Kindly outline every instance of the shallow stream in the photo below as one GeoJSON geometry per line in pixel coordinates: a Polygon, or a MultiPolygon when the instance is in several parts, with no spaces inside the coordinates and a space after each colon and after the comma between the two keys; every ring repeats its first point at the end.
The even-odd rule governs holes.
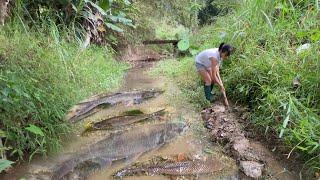
{"type": "MultiPolygon", "coordinates": [[[[147,161],[155,156],[168,157],[174,155],[191,156],[196,159],[209,156],[217,158],[217,162],[224,169],[209,175],[195,175],[191,177],[172,177],[159,175],[155,176],[148,176],[144,175],[127,177],[122,177],[125,179],[139,180],[160,179],[231,179],[235,178],[238,172],[238,168],[235,161],[231,158],[225,155],[222,151],[222,147],[213,144],[210,140],[199,113],[192,107],[187,102],[180,94],[179,89],[174,84],[162,77],[155,77],[150,75],[149,71],[154,64],[151,62],[141,64],[127,72],[124,83],[118,91],[120,92],[125,91],[155,89],[160,89],[165,90],[163,94],[157,97],[136,105],[130,104],[125,104],[117,105],[113,107],[104,109],[76,123],[75,128],[75,133],[63,141],[64,149],[59,153],[46,158],[41,157],[35,158],[32,162],[23,164],[19,166],[11,173],[7,174],[4,178],[6,180],[18,179],[22,178],[29,179],[50,179],[52,172],[52,168],[77,152],[83,151],[91,145],[101,140],[110,135],[111,131],[103,130],[88,132],[81,136],[84,128],[88,122],[95,122],[110,117],[116,116],[126,111],[138,109],[145,113],[151,113],[162,109],[166,109],[166,115],[161,119],[134,124],[133,126],[138,126],[144,128],[147,123],[157,123],[165,121],[184,121],[189,127],[185,133],[161,147],[127,160],[114,163],[110,166],[104,169],[97,171],[88,178],[92,180],[98,180],[113,179],[113,174],[119,170],[128,166],[133,163],[147,161]]],[[[126,130],[130,129],[132,126],[127,126],[126,130]]]]}

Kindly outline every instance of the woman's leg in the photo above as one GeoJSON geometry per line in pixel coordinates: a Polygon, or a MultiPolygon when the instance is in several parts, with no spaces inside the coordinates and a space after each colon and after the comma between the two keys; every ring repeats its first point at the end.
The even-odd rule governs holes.
{"type": "Polygon", "coordinates": [[[205,85],[210,86],[212,81],[211,82],[211,77],[208,71],[204,69],[200,69],[202,70],[198,70],[198,72],[205,83],[205,85]]]}
{"type": "Polygon", "coordinates": [[[211,102],[213,101],[213,97],[211,93],[211,78],[210,74],[207,70],[203,69],[199,70],[198,71],[198,72],[202,78],[205,83],[204,87],[204,91],[206,99],[211,102]]]}

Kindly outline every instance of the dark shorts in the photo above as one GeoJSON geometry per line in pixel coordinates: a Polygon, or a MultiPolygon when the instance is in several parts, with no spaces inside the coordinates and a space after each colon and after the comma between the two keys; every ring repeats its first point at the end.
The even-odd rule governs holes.
{"type": "Polygon", "coordinates": [[[210,66],[209,68],[205,66],[202,64],[196,62],[195,64],[197,71],[203,70],[207,70],[212,68],[210,66]]]}

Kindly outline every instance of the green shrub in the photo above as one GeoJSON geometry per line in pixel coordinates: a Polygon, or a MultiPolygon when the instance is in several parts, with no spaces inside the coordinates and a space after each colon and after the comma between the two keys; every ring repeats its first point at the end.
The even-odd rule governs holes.
{"type": "Polygon", "coordinates": [[[4,147],[8,155],[21,158],[28,153],[31,159],[34,154],[45,154],[49,151],[54,151],[60,148],[61,138],[71,131],[70,125],[64,119],[65,114],[74,104],[87,97],[95,93],[107,91],[118,86],[121,81],[123,72],[127,66],[113,60],[111,51],[110,53],[107,48],[93,46],[85,50],[79,49],[79,45],[73,42],[66,42],[61,36],[54,25],[47,34],[36,31],[29,30],[24,32],[18,31],[22,28],[11,24],[5,27],[0,30],[0,109],[0,126],[3,133],[4,147]]]}

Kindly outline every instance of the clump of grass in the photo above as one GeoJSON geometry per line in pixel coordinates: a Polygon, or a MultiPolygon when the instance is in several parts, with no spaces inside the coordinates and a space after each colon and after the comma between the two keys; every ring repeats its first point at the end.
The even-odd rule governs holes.
{"type": "Polygon", "coordinates": [[[86,50],[82,50],[77,43],[69,40],[68,43],[65,39],[59,32],[54,24],[49,29],[49,33],[45,33],[29,29],[13,23],[1,28],[0,33],[0,103],[0,123],[2,138],[4,145],[5,153],[9,157],[18,157],[22,158],[26,155],[30,155],[30,159],[36,154],[46,154],[50,151],[55,151],[60,148],[61,138],[71,131],[70,125],[64,120],[65,113],[70,109],[72,105],[93,94],[110,90],[116,87],[120,84],[126,65],[113,60],[112,54],[107,48],[92,46],[86,50]]]}

